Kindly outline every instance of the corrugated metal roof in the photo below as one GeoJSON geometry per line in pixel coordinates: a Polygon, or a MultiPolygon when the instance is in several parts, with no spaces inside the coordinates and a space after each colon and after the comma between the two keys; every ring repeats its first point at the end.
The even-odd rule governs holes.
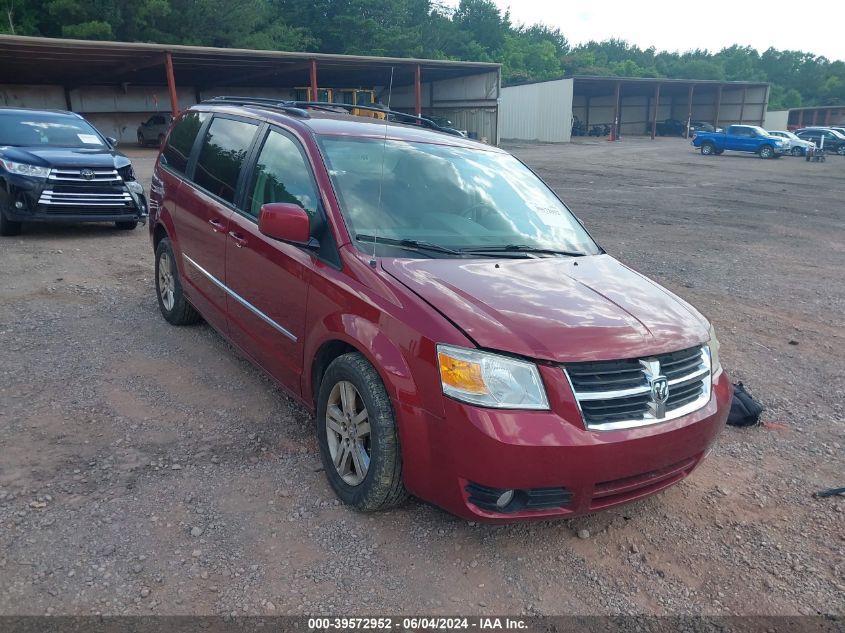
{"type": "Polygon", "coordinates": [[[414,68],[419,64],[422,68],[424,81],[434,81],[499,70],[500,64],[493,63],[364,56],[174,45],[150,43],[97,41],[0,35],[0,84],[56,84],[72,87],[82,85],[114,85],[124,83],[151,85],[162,83],[164,52],[172,53],[177,82],[200,86],[222,85],[241,86],[307,85],[310,60],[317,60],[320,85],[370,85],[387,82],[393,66],[395,86],[413,83],[414,68]]]}

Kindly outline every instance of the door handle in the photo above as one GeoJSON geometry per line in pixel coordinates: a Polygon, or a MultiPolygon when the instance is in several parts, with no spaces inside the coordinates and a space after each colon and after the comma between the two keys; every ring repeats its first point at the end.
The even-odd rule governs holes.
{"type": "Polygon", "coordinates": [[[213,218],[208,220],[208,221],[211,226],[213,231],[217,233],[222,232],[226,229],[226,225],[222,222],[216,219],[217,218],[213,218]]]}
{"type": "Polygon", "coordinates": [[[234,240],[236,247],[241,248],[245,247],[247,244],[247,240],[239,233],[233,232],[229,232],[229,236],[234,240]]]}

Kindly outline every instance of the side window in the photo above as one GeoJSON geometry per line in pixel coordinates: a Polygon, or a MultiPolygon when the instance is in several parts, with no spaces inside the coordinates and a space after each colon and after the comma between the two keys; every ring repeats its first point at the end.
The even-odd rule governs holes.
{"type": "Polygon", "coordinates": [[[194,175],[194,183],[212,194],[230,203],[234,203],[236,188],[243,163],[258,127],[256,124],[224,118],[215,117],[208,128],[200,150],[194,175]]]}
{"type": "Polygon", "coordinates": [[[155,125],[160,125],[164,124],[164,117],[162,116],[154,116],[152,119],[152,124],[155,125]]]}
{"type": "Polygon", "coordinates": [[[204,112],[189,112],[177,122],[171,133],[167,144],[162,153],[163,163],[173,170],[183,174],[185,173],[193,144],[203,124],[209,115],[204,112]]]}
{"type": "Polygon", "coordinates": [[[259,155],[248,191],[245,210],[252,218],[257,218],[262,205],[271,202],[279,202],[296,204],[306,210],[313,219],[316,215],[320,199],[312,180],[305,158],[297,144],[289,137],[276,131],[270,130],[259,155]]]}

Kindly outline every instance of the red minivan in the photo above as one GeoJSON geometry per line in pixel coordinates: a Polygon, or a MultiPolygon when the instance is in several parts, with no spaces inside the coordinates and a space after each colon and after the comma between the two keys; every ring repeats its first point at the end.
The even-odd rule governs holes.
{"type": "Polygon", "coordinates": [[[158,301],[165,320],[177,326],[205,320],[315,415],[318,442],[329,483],[343,501],[364,512],[397,506],[410,493],[469,520],[502,520],[577,516],[641,498],[682,480],[701,462],[726,421],[732,388],[720,364],[713,326],[689,304],[606,254],[559,198],[527,167],[503,150],[425,127],[427,121],[405,124],[286,104],[227,98],[195,105],[176,119],[152,175],[150,214],[158,301]]]}

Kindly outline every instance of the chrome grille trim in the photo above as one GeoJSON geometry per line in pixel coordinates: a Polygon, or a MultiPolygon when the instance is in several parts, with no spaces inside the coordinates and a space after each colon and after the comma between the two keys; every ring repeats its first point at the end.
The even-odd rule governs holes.
{"type": "Polygon", "coordinates": [[[67,207],[71,206],[88,207],[122,207],[131,206],[133,201],[131,195],[127,192],[58,192],[46,188],[41,194],[38,201],[38,205],[67,207]]]}
{"type": "Polygon", "coordinates": [[[97,169],[77,168],[53,168],[48,176],[48,180],[53,181],[84,183],[92,184],[95,183],[110,183],[123,182],[116,169],[97,169]],[[86,178],[81,175],[83,170],[93,172],[92,178],[86,178]]]}
{"type": "Polygon", "coordinates": [[[626,429],[661,423],[687,415],[705,406],[710,401],[712,381],[709,348],[706,345],[648,358],[566,364],[563,369],[588,429],[602,431],[626,429]],[[665,377],[669,387],[669,394],[663,406],[656,406],[658,402],[653,394],[647,366],[659,367],[660,378],[665,377]],[[610,383],[626,383],[622,389],[602,388],[605,380],[610,383]]]}

